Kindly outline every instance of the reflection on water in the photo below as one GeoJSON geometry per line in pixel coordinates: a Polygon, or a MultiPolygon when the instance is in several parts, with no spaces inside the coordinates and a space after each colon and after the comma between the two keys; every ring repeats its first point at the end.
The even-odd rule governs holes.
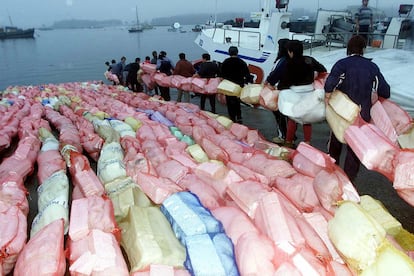
{"type": "Polygon", "coordinates": [[[8,85],[36,85],[48,83],[56,83],[95,80],[104,80],[103,73],[106,69],[105,62],[114,59],[118,61],[123,56],[127,56],[127,64],[139,56],[142,60],[154,50],[158,51],[165,50],[170,58],[175,62],[178,60],[178,53],[185,52],[189,60],[199,59],[204,51],[193,42],[197,33],[190,32],[182,33],[172,33],[167,31],[168,27],[159,27],[140,33],[129,33],[127,29],[121,28],[56,30],[42,31],[36,30],[35,39],[0,40],[0,60],[2,64],[0,68],[0,90],[4,90],[8,85]]]}

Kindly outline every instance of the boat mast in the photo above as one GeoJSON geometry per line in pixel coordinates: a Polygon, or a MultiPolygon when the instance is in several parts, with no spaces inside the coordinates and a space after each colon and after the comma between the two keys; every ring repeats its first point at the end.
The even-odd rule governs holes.
{"type": "Polygon", "coordinates": [[[11,26],[13,26],[13,24],[10,14],[8,14],[9,21],[11,26]]]}
{"type": "Polygon", "coordinates": [[[137,5],[136,7],[136,25],[139,26],[139,22],[138,13],[137,5]]]}

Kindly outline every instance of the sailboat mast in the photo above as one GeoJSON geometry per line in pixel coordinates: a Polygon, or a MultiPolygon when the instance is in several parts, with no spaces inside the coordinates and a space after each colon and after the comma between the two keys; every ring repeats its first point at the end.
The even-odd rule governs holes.
{"type": "Polygon", "coordinates": [[[136,23],[137,27],[139,24],[138,11],[137,5],[136,7],[136,23]]]}

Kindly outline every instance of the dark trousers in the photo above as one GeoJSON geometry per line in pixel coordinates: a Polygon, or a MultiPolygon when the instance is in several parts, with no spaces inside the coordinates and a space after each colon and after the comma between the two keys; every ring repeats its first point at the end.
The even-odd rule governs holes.
{"type": "Polygon", "coordinates": [[[242,123],[241,108],[240,101],[239,97],[235,96],[230,96],[226,95],[226,101],[228,112],[228,114],[230,118],[233,122],[242,123]]]}
{"type": "Polygon", "coordinates": [[[287,128],[287,117],[278,110],[277,111],[273,111],[273,114],[275,118],[278,125],[278,128],[282,136],[282,138],[286,138],[287,128]]]}
{"type": "Polygon", "coordinates": [[[165,87],[159,86],[160,94],[162,98],[166,101],[170,101],[170,89],[169,87],[165,87]]]}
{"type": "Polygon", "coordinates": [[[365,38],[367,45],[369,45],[369,34],[370,30],[369,27],[371,26],[367,25],[361,25],[359,26],[359,30],[358,34],[363,37],[365,38]]]}
{"type": "Polygon", "coordinates": [[[200,108],[201,110],[205,110],[205,105],[207,97],[208,98],[210,103],[211,111],[212,113],[216,113],[216,95],[214,94],[201,94],[200,97],[200,108]]]}
{"type": "MultiPolygon", "coordinates": [[[[350,146],[347,145],[347,150],[345,158],[344,167],[344,171],[347,175],[350,180],[353,181],[356,177],[358,173],[360,166],[360,161],[350,146]]],[[[336,160],[336,164],[339,165],[342,148],[343,144],[337,139],[333,133],[332,131],[331,133],[330,140],[328,149],[330,156],[336,160]]]]}

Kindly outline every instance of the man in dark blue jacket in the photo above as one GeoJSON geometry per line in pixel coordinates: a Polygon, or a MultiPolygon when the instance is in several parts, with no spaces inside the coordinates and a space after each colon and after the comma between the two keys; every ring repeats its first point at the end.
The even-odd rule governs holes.
{"type": "MultiPolygon", "coordinates": [[[[364,121],[369,122],[371,118],[370,113],[372,102],[372,93],[376,92],[379,97],[386,98],[390,98],[390,87],[384,78],[378,66],[368,58],[363,57],[363,53],[366,46],[366,41],[364,37],[357,35],[350,39],[347,46],[347,57],[340,60],[335,63],[325,83],[325,90],[327,98],[330,98],[330,93],[337,89],[348,95],[351,100],[361,107],[360,115],[364,121]]],[[[349,146],[347,146],[347,153],[344,166],[344,170],[351,181],[356,177],[360,166],[360,162],[358,158],[349,146]]],[[[342,147],[342,143],[331,133],[329,148],[329,153],[335,160],[338,165],[342,147]]]]}

